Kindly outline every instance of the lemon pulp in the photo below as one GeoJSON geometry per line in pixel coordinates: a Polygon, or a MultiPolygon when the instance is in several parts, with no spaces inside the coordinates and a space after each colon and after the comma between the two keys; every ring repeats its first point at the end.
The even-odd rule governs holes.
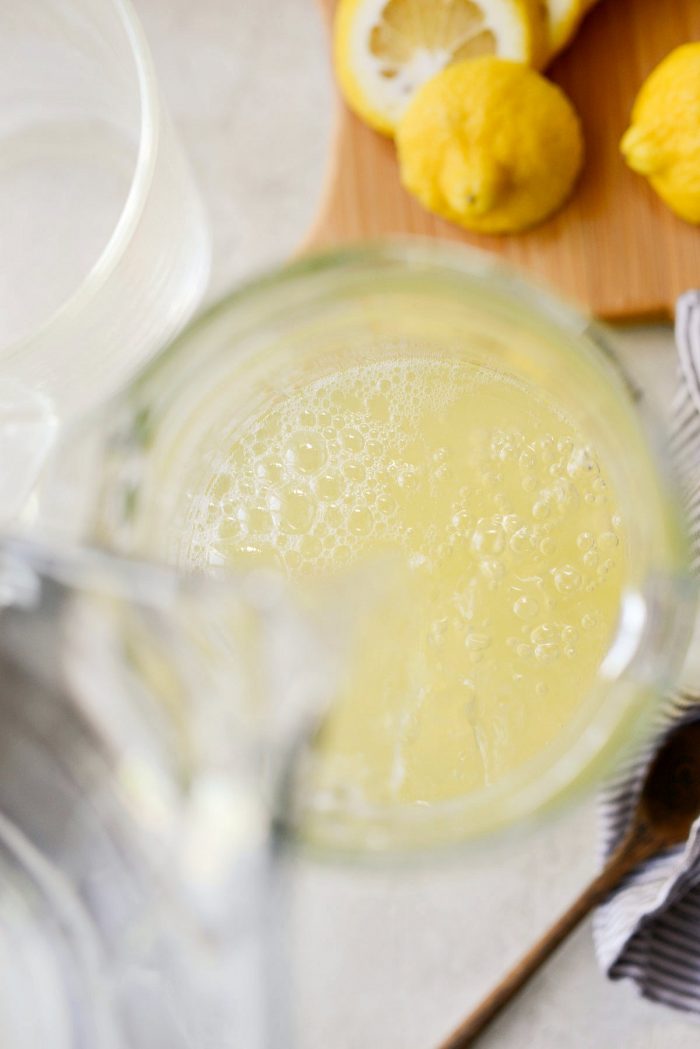
{"type": "Polygon", "coordinates": [[[464,360],[400,355],[319,377],[258,410],[252,418],[233,423],[216,455],[206,489],[191,505],[189,557],[197,563],[275,564],[291,575],[330,573],[390,550],[402,564],[401,585],[388,601],[381,600],[361,629],[341,694],[319,739],[318,783],[324,790],[373,802],[437,801],[492,784],[543,750],[581,707],[615,631],[625,567],[624,528],[611,486],[588,433],[582,433],[551,398],[512,377],[464,360]]]}

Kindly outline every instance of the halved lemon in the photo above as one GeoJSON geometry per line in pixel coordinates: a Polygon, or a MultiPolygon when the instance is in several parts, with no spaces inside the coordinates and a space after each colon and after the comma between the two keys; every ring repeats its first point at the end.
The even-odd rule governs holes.
{"type": "Polygon", "coordinates": [[[492,55],[536,65],[541,64],[547,52],[547,31],[540,0],[340,0],[336,14],[334,32],[335,65],[341,88],[349,105],[364,121],[385,134],[392,135],[405,109],[418,88],[435,74],[454,62],[482,55],[492,55]]]}
{"type": "Polygon", "coordinates": [[[545,0],[547,32],[548,36],[548,61],[565,48],[574,36],[585,14],[594,4],[597,0],[545,0]]]}

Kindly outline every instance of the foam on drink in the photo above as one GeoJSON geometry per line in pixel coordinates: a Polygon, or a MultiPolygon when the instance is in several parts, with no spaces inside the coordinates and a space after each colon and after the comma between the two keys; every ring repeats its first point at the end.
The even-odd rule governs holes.
{"type": "Polygon", "coordinates": [[[339,572],[367,557],[391,550],[404,566],[400,591],[370,614],[356,646],[343,693],[320,738],[319,783],[323,790],[372,801],[435,801],[491,784],[544,749],[580,707],[612,638],[617,620],[625,565],[624,526],[610,484],[589,434],[582,433],[551,398],[512,377],[462,360],[409,356],[356,365],[299,386],[246,420],[236,420],[212,461],[207,486],[191,504],[189,558],[198,564],[270,564],[293,576],[339,572]]]}

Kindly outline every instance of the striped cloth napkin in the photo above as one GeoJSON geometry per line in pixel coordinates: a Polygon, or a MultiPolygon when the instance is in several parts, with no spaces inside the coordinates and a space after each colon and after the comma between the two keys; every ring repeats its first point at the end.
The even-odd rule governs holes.
{"type": "MultiPolygon", "coordinates": [[[[700,818],[695,822],[687,844],[646,863],[598,910],[594,923],[594,937],[598,961],[610,979],[632,979],[642,997],[700,1015],[700,818]]],[[[694,546],[693,573],[700,571],[700,291],[686,292],[677,303],[675,332],[680,364],[680,384],[673,404],[671,445],[677,461],[694,546]]],[[[662,734],[683,721],[700,718],[700,696],[681,693],[669,697],[659,712],[656,739],[610,782],[600,799],[600,820],[603,854],[607,856],[619,842],[631,816],[648,764],[662,734]]]]}

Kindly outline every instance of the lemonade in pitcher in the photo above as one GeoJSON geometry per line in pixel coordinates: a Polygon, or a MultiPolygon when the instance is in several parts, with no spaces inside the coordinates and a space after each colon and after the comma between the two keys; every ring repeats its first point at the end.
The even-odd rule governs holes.
{"type": "Polygon", "coordinates": [[[205,497],[192,503],[190,557],[196,563],[275,566],[292,577],[337,572],[381,552],[400,555],[402,588],[372,614],[356,648],[344,695],[319,736],[324,759],[320,769],[324,787],[377,802],[439,800],[491,784],[546,745],[575,710],[591,684],[617,623],[625,560],[624,524],[591,436],[581,432],[552,399],[513,378],[470,363],[398,353],[322,377],[232,424],[220,446],[215,470],[202,486],[205,497]]]}
{"type": "Polygon", "coordinates": [[[473,256],[443,247],[400,245],[311,260],[253,285],[213,310],[144,375],[125,400],[124,426],[111,447],[101,514],[115,542],[114,519],[122,515],[121,547],[203,570],[272,568],[300,589],[318,584],[343,595],[344,579],[375,577],[383,581],[354,624],[334,691],[315,728],[304,787],[330,833],[340,835],[348,812],[379,822],[390,839],[402,819],[423,821],[416,838],[467,836],[536,809],[581,779],[631,736],[656,689],[656,670],[673,662],[679,603],[663,588],[682,571],[684,552],[673,498],[627,382],[585,321],[473,256]]]}

